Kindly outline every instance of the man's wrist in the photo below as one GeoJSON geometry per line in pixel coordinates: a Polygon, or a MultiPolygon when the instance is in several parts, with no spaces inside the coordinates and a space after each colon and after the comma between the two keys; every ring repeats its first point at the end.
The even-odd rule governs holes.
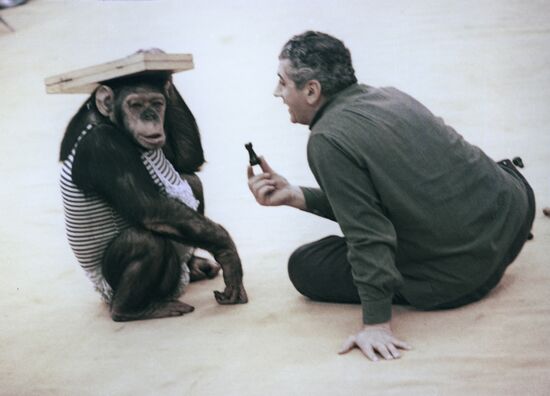
{"type": "Polygon", "coordinates": [[[291,193],[291,197],[289,202],[288,205],[289,206],[302,210],[306,210],[306,203],[304,194],[302,190],[299,186],[296,186],[292,185],[291,187],[290,185],[291,193]]]}
{"type": "Polygon", "coordinates": [[[386,321],[388,322],[384,322],[375,324],[363,324],[363,330],[382,329],[391,331],[391,325],[390,327],[391,321],[386,321]]]}

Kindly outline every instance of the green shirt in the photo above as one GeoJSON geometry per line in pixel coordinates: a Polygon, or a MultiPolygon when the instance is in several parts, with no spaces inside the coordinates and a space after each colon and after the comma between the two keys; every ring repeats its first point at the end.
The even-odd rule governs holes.
{"type": "Polygon", "coordinates": [[[338,222],[348,245],[348,258],[363,307],[363,320],[367,325],[390,320],[393,293],[398,290],[415,308],[427,309],[454,300],[477,289],[503,262],[510,246],[527,216],[528,204],[524,184],[506,172],[477,147],[470,144],[416,100],[394,88],[378,88],[355,84],[335,95],[317,114],[312,123],[307,149],[309,165],[321,189],[303,188],[308,210],[338,222]]]}

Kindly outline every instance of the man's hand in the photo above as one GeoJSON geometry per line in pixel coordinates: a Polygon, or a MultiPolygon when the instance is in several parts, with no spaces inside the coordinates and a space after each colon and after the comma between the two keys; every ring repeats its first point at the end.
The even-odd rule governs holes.
{"type": "Polygon", "coordinates": [[[394,337],[389,322],[373,325],[364,325],[364,328],[357,334],[348,338],[344,343],[338,354],[344,354],[356,347],[360,348],[364,355],[373,361],[378,361],[377,351],[385,360],[392,360],[402,357],[397,348],[408,350],[413,349],[408,344],[394,337]]]}
{"type": "Polygon", "coordinates": [[[263,173],[255,175],[252,165],[247,167],[248,185],[250,190],[258,203],[264,206],[275,206],[286,205],[301,209],[305,209],[305,199],[302,190],[297,186],[293,186],[283,177],[271,169],[265,158],[260,157],[260,166],[263,173]]]}

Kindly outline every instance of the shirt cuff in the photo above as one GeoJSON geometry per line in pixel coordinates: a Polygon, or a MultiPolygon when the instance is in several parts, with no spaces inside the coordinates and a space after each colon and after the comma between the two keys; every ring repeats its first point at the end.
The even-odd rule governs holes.
{"type": "Polygon", "coordinates": [[[318,188],[313,188],[299,186],[303,193],[306,206],[306,211],[331,220],[336,221],[331,207],[324,193],[318,188]]]}
{"type": "Polygon", "coordinates": [[[368,301],[362,302],[363,320],[363,324],[374,324],[383,323],[387,322],[391,320],[392,308],[392,298],[390,298],[374,301],[368,301]]]}

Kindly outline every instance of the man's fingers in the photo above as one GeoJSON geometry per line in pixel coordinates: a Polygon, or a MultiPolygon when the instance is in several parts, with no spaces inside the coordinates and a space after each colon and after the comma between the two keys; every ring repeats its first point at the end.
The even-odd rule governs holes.
{"type": "Polygon", "coordinates": [[[273,187],[275,186],[275,182],[273,180],[269,179],[261,179],[253,184],[251,187],[252,191],[256,194],[260,192],[264,187],[268,186],[273,187]]]}
{"type": "Polygon", "coordinates": [[[389,360],[397,359],[401,357],[401,353],[397,349],[398,343],[402,349],[411,349],[406,343],[398,340],[393,340],[397,342],[378,343],[374,344],[362,342],[357,342],[356,336],[350,336],[344,343],[338,353],[340,354],[344,354],[350,351],[356,347],[358,347],[366,357],[372,361],[378,361],[379,359],[377,353],[381,355],[384,359],[389,360]]]}
{"type": "Polygon", "coordinates": [[[393,343],[390,343],[386,345],[388,350],[395,359],[402,357],[400,353],[393,343]]]}
{"type": "Polygon", "coordinates": [[[260,156],[259,159],[260,159],[260,163],[259,164],[263,172],[268,173],[274,173],[272,169],[263,156],[260,156]]]}
{"type": "Polygon", "coordinates": [[[408,350],[412,350],[412,346],[405,342],[394,338],[392,341],[393,344],[397,347],[401,349],[408,350]]]}
{"type": "Polygon", "coordinates": [[[247,168],[247,175],[249,184],[253,183],[263,178],[267,178],[271,177],[271,174],[266,172],[260,173],[257,176],[254,172],[254,171],[253,167],[249,165],[247,168]]]}
{"type": "Polygon", "coordinates": [[[270,195],[275,191],[275,187],[271,186],[267,186],[262,189],[262,190],[258,192],[258,197],[257,199],[258,203],[263,204],[261,205],[269,206],[271,202],[270,199],[270,195]]]}
{"type": "MultiPolygon", "coordinates": [[[[258,157],[259,160],[259,164],[261,168],[263,173],[268,173],[273,174],[274,172],[268,163],[263,156],[258,157]]],[[[248,165],[247,170],[247,175],[249,179],[254,176],[254,172],[253,167],[254,166],[248,165]]]]}
{"type": "Polygon", "coordinates": [[[393,356],[389,351],[386,345],[382,344],[383,343],[379,343],[374,345],[374,349],[385,359],[388,360],[392,360],[393,358],[393,356]]]}
{"type": "Polygon", "coordinates": [[[254,170],[253,166],[248,165],[247,168],[247,177],[249,181],[250,182],[254,182],[257,178],[270,177],[271,177],[271,172],[263,171],[261,174],[260,172],[257,176],[254,172],[254,170]]]}
{"type": "Polygon", "coordinates": [[[254,171],[252,166],[248,165],[247,170],[247,178],[250,179],[254,176],[254,171]]]}
{"type": "Polygon", "coordinates": [[[272,174],[266,173],[262,173],[257,175],[252,174],[252,175],[248,180],[248,184],[251,190],[252,190],[255,185],[259,182],[263,180],[272,180],[271,175],[272,174]]]}
{"type": "Polygon", "coordinates": [[[349,336],[343,344],[341,348],[338,353],[340,354],[344,354],[348,352],[353,349],[356,345],[354,336],[349,336]]]}
{"type": "Polygon", "coordinates": [[[260,174],[253,177],[249,179],[248,185],[250,190],[256,199],[260,203],[264,203],[266,196],[270,194],[275,188],[276,182],[270,179],[268,174],[260,174]]]}
{"type": "Polygon", "coordinates": [[[344,345],[340,353],[349,351],[354,345],[358,346],[362,353],[369,359],[374,362],[378,361],[380,356],[386,360],[393,360],[401,357],[401,353],[398,348],[410,350],[412,348],[406,343],[394,337],[388,322],[377,325],[365,325],[363,329],[357,334],[349,338],[344,345]]]}
{"type": "Polygon", "coordinates": [[[368,344],[364,344],[358,343],[357,345],[366,357],[372,361],[378,361],[379,359],[374,350],[371,344],[367,343],[368,344]]]}

